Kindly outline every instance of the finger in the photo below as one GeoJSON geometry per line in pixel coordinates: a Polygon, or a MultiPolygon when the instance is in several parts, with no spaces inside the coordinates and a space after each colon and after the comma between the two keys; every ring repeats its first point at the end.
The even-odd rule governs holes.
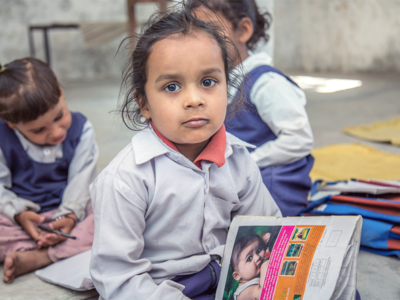
{"type": "Polygon", "coordinates": [[[34,223],[29,222],[24,228],[27,234],[32,237],[32,239],[36,241],[40,240],[41,237],[39,233],[39,230],[34,223]]]}

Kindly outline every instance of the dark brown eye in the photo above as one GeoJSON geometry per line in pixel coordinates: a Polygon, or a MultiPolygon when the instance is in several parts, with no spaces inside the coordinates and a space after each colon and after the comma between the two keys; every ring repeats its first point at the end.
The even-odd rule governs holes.
{"type": "Polygon", "coordinates": [[[202,82],[202,86],[209,87],[213,86],[216,82],[214,80],[210,79],[206,79],[202,82]]]}
{"type": "Polygon", "coordinates": [[[168,85],[164,88],[164,89],[169,92],[173,92],[178,90],[179,89],[181,88],[176,84],[170,84],[168,85]]]}

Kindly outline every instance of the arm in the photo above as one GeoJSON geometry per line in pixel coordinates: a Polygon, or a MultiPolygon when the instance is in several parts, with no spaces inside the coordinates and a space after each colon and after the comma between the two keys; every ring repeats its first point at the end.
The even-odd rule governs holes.
{"type": "Polygon", "coordinates": [[[244,171],[246,175],[245,183],[238,195],[242,206],[232,215],[232,218],[237,215],[249,215],[270,216],[283,217],[279,209],[262,180],[260,170],[246,149],[243,148],[238,151],[243,151],[245,158],[243,162],[244,167],[244,171]]]}
{"type": "Polygon", "coordinates": [[[182,294],[183,286],[167,279],[159,285],[155,284],[148,272],[152,269],[152,263],[147,259],[141,258],[145,243],[143,235],[146,225],[145,215],[147,208],[146,200],[140,198],[137,193],[123,180],[105,170],[96,180],[90,188],[95,217],[95,233],[90,270],[96,289],[104,299],[155,299],[189,299],[182,294]]]}
{"type": "Polygon", "coordinates": [[[40,206],[31,201],[19,197],[9,189],[12,187],[12,178],[11,173],[7,165],[5,158],[1,149],[0,150],[0,213],[8,218],[14,222],[15,222],[14,216],[28,210],[35,212],[37,212],[40,210],[40,206]]]}
{"type": "Polygon", "coordinates": [[[89,121],[86,121],[82,133],[80,141],[76,148],[73,158],[69,167],[68,178],[68,184],[64,192],[62,202],[54,216],[54,218],[64,215],[73,214],[75,215],[78,221],[80,221],[86,217],[86,207],[90,200],[89,185],[94,181],[96,174],[96,165],[99,152],[95,139],[95,134],[92,125],[89,121]]]}
{"type": "Polygon", "coordinates": [[[313,147],[313,137],[307,114],[304,106],[306,102],[304,92],[296,87],[281,75],[272,73],[265,73],[255,83],[251,91],[251,101],[256,106],[257,111],[261,118],[270,128],[277,137],[277,139],[268,142],[260,146],[251,154],[258,166],[263,167],[286,164],[296,161],[308,155],[311,151],[313,147]]]}

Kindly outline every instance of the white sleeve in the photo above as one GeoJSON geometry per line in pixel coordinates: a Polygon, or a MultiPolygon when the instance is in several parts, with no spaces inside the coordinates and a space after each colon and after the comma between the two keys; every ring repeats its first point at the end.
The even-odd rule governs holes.
{"type": "Polygon", "coordinates": [[[275,140],[267,142],[256,149],[251,155],[259,167],[265,167],[273,165],[279,165],[291,163],[308,155],[311,151],[313,147],[313,136],[311,128],[305,108],[306,99],[303,91],[296,87],[281,75],[273,73],[265,73],[253,85],[250,96],[251,101],[256,107],[259,115],[277,137],[275,140]]]}
{"type": "Polygon", "coordinates": [[[72,160],[69,167],[68,176],[68,184],[64,192],[62,202],[54,217],[56,217],[73,212],[77,217],[79,221],[85,218],[87,204],[90,202],[89,186],[94,180],[97,174],[96,165],[99,152],[95,139],[95,133],[92,124],[87,120],[83,128],[80,140],[77,146],[72,160]]]}
{"type": "Polygon", "coordinates": [[[249,154],[247,149],[244,148],[245,154],[240,157],[245,157],[245,168],[244,172],[246,175],[246,184],[238,194],[241,205],[240,209],[233,213],[232,218],[237,215],[252,215],[271,216],[282,217],[282,214],[275,201],[266,187],[263,182],[259,168],[249,154]]]}
{"type": "Polygon", "coordinates": [[[31,201],[19,197],[9,189],[12,187],[12,176],[3,153],[0,148],[0,214],[4,215],[15,223],[14,217],[15,215],[27,210],[31,210],[36,212],[40,211],[40,206],[31,201]]]}
{"type": "Polygon", "coordinates": [[[104,172],[97,177],[90,190],[95,216],[95,233],[90,268],[90,272],[97,290],[103,299],[127,299],[150,300],[169,299],[174,300],[189,299],[182,294],[184,286],[170,280],[166,280],[159,285],[155,284],[148,272],[153,268],[149,260],[140,258],[144,248],[144,239],[143,235],[146,225],[145,217],[147,206],[146,201],[140,198],[132,188],[114,174],[104,172]]]}

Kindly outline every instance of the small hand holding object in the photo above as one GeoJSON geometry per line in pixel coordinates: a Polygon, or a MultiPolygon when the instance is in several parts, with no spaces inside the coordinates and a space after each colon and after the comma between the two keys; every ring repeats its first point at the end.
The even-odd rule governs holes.
{"type": "Polygon", "coordinates": [[[266,244],[269,242],[271,235],[271,233],[269,232],[267,233],[266,233],[262,235],[262,239],[265,245],[266,244]]]}
{"type": "MultiPolygon", "coordinates": [[[[77,221],[77,217],[72,213],[65,215],[52,222],[47,225],[51,229],[55,229],[61,231],[61,232],[69,234],[75,225],[77,221]]],[[[53,233],[46,233],[45,235],[41,237],[41,239],[37,242],[39,249],[42,248],[48,247],[59,243],[65,240],[67,238],[60,235],[53,233]]]]}
{"type": "Polygon", "coordinates": [[[45,217],[40,215],[35,212],[31,211],[25,211],[23,212],[18,214],[14,216],[15,221],[18,223],[31,238],[36,241],[40,240],[43,234],[37,227],[37,223],[42,223],[45,221],[45,217]]]}

